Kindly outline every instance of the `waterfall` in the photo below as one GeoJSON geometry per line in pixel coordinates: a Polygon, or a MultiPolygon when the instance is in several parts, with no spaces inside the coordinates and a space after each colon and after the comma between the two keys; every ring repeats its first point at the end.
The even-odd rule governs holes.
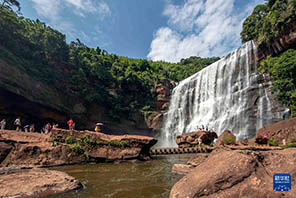
{"type": "Polygon", "coordinates": [[[273,122],[278,119],[272,112],[272,105],[267,93],[267,88],[271,86],[264,78],[262,74],[257,72],[257,49],[253,41],[246,43],[240,48],[232,52],[223,58],[188,78],[180,82],[173,91],[168,111],[165,116],[164,121],[164,125],[161,134],[160,141],[161,147],[171,147],[176,145],[175,141],[175,137],[182,133],[195,131],[199,127],[203,126],[214,130],[219,135],[226,129],[231,131],[240,139],[253,137],[258,129],[273,122]]]}

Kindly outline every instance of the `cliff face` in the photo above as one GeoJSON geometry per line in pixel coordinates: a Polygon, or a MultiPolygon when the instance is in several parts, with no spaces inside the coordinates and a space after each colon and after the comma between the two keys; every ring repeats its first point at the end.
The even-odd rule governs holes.
{"type": "Polygon", "coordinates": [[[271,55],[277,55],[286,50],[290,48],[291,48],[295,47],[296,39],[296,22],[292,23],[287,27],[287,28],[283,30],[277,40],[276,38],[269,46],[263,46],[265,45],[259,46],[258,52],[258,55],[259,61],[264,59],[268,56],[271,55]]]}
{"type": "MultiPolygon", "coordinates": [[[[38,131],[47,123],[58,123],[59,126],[66,127],[66,123],[69,118],[73,118],[76,123],[77,128],[82,129],[93,129],[96,122],[101,122],[105,123],[104,132],[112,134],[122,134],[126,133],[153,136],[156,130],[161,127],[161,120],[153,121],[155,117],[149,119],[144,117],[143,113],[137,111],[131,115],[125,117],[121,117],[120,121],[114,121],[109,115],[110,107],[95,102],[89,103],[75,93],[71,88],[71,84],[62,78],[58,78],[59,87],[51,86],[51,84],[43,81],[40,76],[32,75],[20,66],[11,64],[9,61],[0,59],[0,119],[7,118],[7,127],[12,129],[14,120],[17,116],[21,116],[22,125],[34,123],[38,131]]],[[[55,68],[61,74],[69,72],[70,68],[66,64],[55,68]]],[[[168,97],[166,93],[157,103],[155,109],[161,103],[168,102],[163,97],[168,97]]],[[[161,87],[167,91],[165,82],[161,87]]],[[[162,107],[157,110],[162,111],[162,107]]]]}

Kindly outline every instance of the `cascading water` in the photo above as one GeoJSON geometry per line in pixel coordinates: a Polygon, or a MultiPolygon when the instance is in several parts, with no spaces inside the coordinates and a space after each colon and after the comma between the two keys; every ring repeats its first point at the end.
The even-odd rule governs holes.
{"type": "Polygon", "coordinates": [[[272,106],[267,93],[267,88],[270,88],[271,84],[266,82],[263,75],[257,72],[257,48],[252,40],[228,55],[197,73],[190,77],[180,82],[179,84],[173,91],[168,111],[164,119],[164,126],[161,133],[160,142],[161,147],[171,147],[176,145],[175,141],[175,137],[182,133],[194,131],[203,126],[213,130],[219,134],[227,129],[233,132],[239,139],[251,137],[255,135],[256,130],[279,119],[281,115],[272,113],[272,106]]]}

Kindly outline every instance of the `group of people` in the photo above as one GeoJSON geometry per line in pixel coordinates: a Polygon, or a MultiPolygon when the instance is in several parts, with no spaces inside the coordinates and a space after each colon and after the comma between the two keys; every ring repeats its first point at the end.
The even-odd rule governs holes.
{"type": "MultiPolygon", "coordinates": [[[[15,130],[18,131],[31,132],[35,132],[35,125],[34,123],[30,124],[27,124],[22,127],[21,118],[19,117],[17,117],[14,122],[15,130]]],[[[57,124],[51,123],[53,124],[47,123],[43,128],[42,126],[41,133],[46,133],[46,134],[50,132],[50,130],[58,126],[57,124]]],[[[6,120],[4,119],[0,122],[0,126],[1,130],[7,129],[6,128],[6,120]]]]}
{"type": "MultiPolygon", "coordinates": [[[[35,132],[35,124],[28,124],[22,127],[21,120],[21,118],[19,117],[17,117],[14,122],[14,124],[16,131],[33,132],[35,132]]],[[[58,124],[51,123],[47,123],[43,128],[42,126],[41,133],[43,133],[48,134],[51,130],[58,127],[58,124]]],[[[70,118],[67,123],[69,130],[74,130],[76,125],[72,118],[70,118]]],[[[101,132],[101,128],[103,125],[103,123],[96,123],[95,127],[95,131],[97,132],[101,132]]],[[[0,123],[0,129],[3,130],[6,128],[6,121],[4,118],[0,123]]]]}

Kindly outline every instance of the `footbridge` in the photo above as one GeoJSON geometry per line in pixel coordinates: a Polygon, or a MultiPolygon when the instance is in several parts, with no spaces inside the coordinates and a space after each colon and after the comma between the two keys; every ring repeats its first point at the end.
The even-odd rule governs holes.
{"type": "MultiPolygon", "coordinates": [[[[159,148],[151,149],[150,152],[151,155],[161,155],[178,154],[197,153],[209,153],[218,147],[211,147],[205,146],[207,147],[199,147],[179,148],[159,148]]],[[[280,150],[284,148],[278,146],[258,145],[246,145],[248,146],[242,145],[226,145],[222,147],[224,147],[233,150],[246,150],[261,151],[280,150]]]]}
{"type": "Polygon", "coordinates": [[[196,153],[209,153],[215,148],[211,147],[192,147],[188,148],[159,148],[151,149],[150,152],[151,155],[162,155],[175,154],[179,154],[196,153]]]}

